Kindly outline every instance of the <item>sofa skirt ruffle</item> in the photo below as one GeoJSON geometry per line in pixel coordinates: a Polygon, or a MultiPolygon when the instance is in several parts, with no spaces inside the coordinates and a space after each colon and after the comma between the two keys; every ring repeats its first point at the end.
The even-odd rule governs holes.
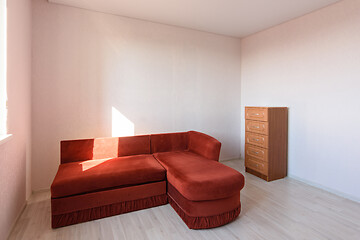
{"type": "Polygon", "coordinates": [[[193,217],[186,214],[170,196],[168,200],[172,207],[190,229],[206,229],[218,227],[226,224],[233,221],[237,218],[240,213],[241,209],[241,205],[233,210],[228,212],[223,213],[218,215],[202,217],[201,216],[197,217],[193,217]]]}
{"type": "Polygon", "coordinates": [[[69,225],[85,222],[102,218],[116,215],[130,212],[148,208],[164,205],[168,203],[168,198],[166,194],[161,194],[163,195],[154,196],[146,198],[116,203],[88,209],[62,214],[56,215],[52,215],[52,228],[57,228],[69,225]]]}

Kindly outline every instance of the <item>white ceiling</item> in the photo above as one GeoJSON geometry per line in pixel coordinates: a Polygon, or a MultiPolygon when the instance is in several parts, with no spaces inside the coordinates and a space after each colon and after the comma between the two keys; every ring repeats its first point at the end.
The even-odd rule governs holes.
{"type": "Polygon", "coordinates": [[[340,0],[48,0],[52,2],[92,10],[145,20],[160,23],[172,25],[230,36],[243,37],[279,24],[339,1],[340,0]]]}

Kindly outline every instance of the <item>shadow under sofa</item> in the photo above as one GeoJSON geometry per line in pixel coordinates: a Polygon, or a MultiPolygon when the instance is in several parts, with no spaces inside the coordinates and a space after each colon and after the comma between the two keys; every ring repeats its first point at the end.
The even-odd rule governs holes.
{"type": "Polygon", "coordinates": [[[237,171],[218,162],[220,153],[221,143],[208,135],[194,131],[186,132],[158,134],[124,137],[100,138],[90,139],[61,141],[61,163],[51,186],[51,197],[52,227],[56,228],[147,208],[163,205],[169,203],[190,229],[201,229],[217,227],[232,221],[239,215],[241,207],[240,200],[240,191],[244,185],[244,176],[237,171]]]}

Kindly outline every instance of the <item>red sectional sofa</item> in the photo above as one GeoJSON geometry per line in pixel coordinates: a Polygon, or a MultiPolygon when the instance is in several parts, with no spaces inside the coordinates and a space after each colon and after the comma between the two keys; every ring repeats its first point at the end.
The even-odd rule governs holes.
{"type": "Polygon", "coordinates": [[[61,143],[61,163],[51,187],[51,197],[52,227],[55,228],[105,217],[166,204],[170,204],[191,230],[217,227],[232,221],[239,215],[241,206],[240,201],[240,191],[244,185],[244,178],[242,174],[233,169],[218,162],[221,143],[215,139],[202,133],[192,131],[188,132],[146,135],[140,136],[113,138],[103,138],[63,141],[61,143]]]}

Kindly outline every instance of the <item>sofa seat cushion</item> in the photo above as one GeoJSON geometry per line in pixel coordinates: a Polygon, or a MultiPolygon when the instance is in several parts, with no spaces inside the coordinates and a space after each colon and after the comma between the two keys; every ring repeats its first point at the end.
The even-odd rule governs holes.
{"type": "Polygon", "coordinates": [[[221,163],[207,159],[195,153],[187,151],[180,151],[174,152],[155,153],[154,156],[164,167],[167,171],[167,178],[169,183],[173,186],[187,199],[193,201],[200,201],[220,199],[231,197],[238,193],[244,187],[244,176],[237,171],[221,163]]]}
{"type": "Polygon", "coordinates": [[[51,187],[52,198],[56,198],[98,191],[107,189],[131,186],[141,184],[153,182],[162,181],[166,179],[166,171],[152,155],[146,154],[148,155],[139,155],[97,160],[92,160],[69,163],[61,164],[51,187]]]}

